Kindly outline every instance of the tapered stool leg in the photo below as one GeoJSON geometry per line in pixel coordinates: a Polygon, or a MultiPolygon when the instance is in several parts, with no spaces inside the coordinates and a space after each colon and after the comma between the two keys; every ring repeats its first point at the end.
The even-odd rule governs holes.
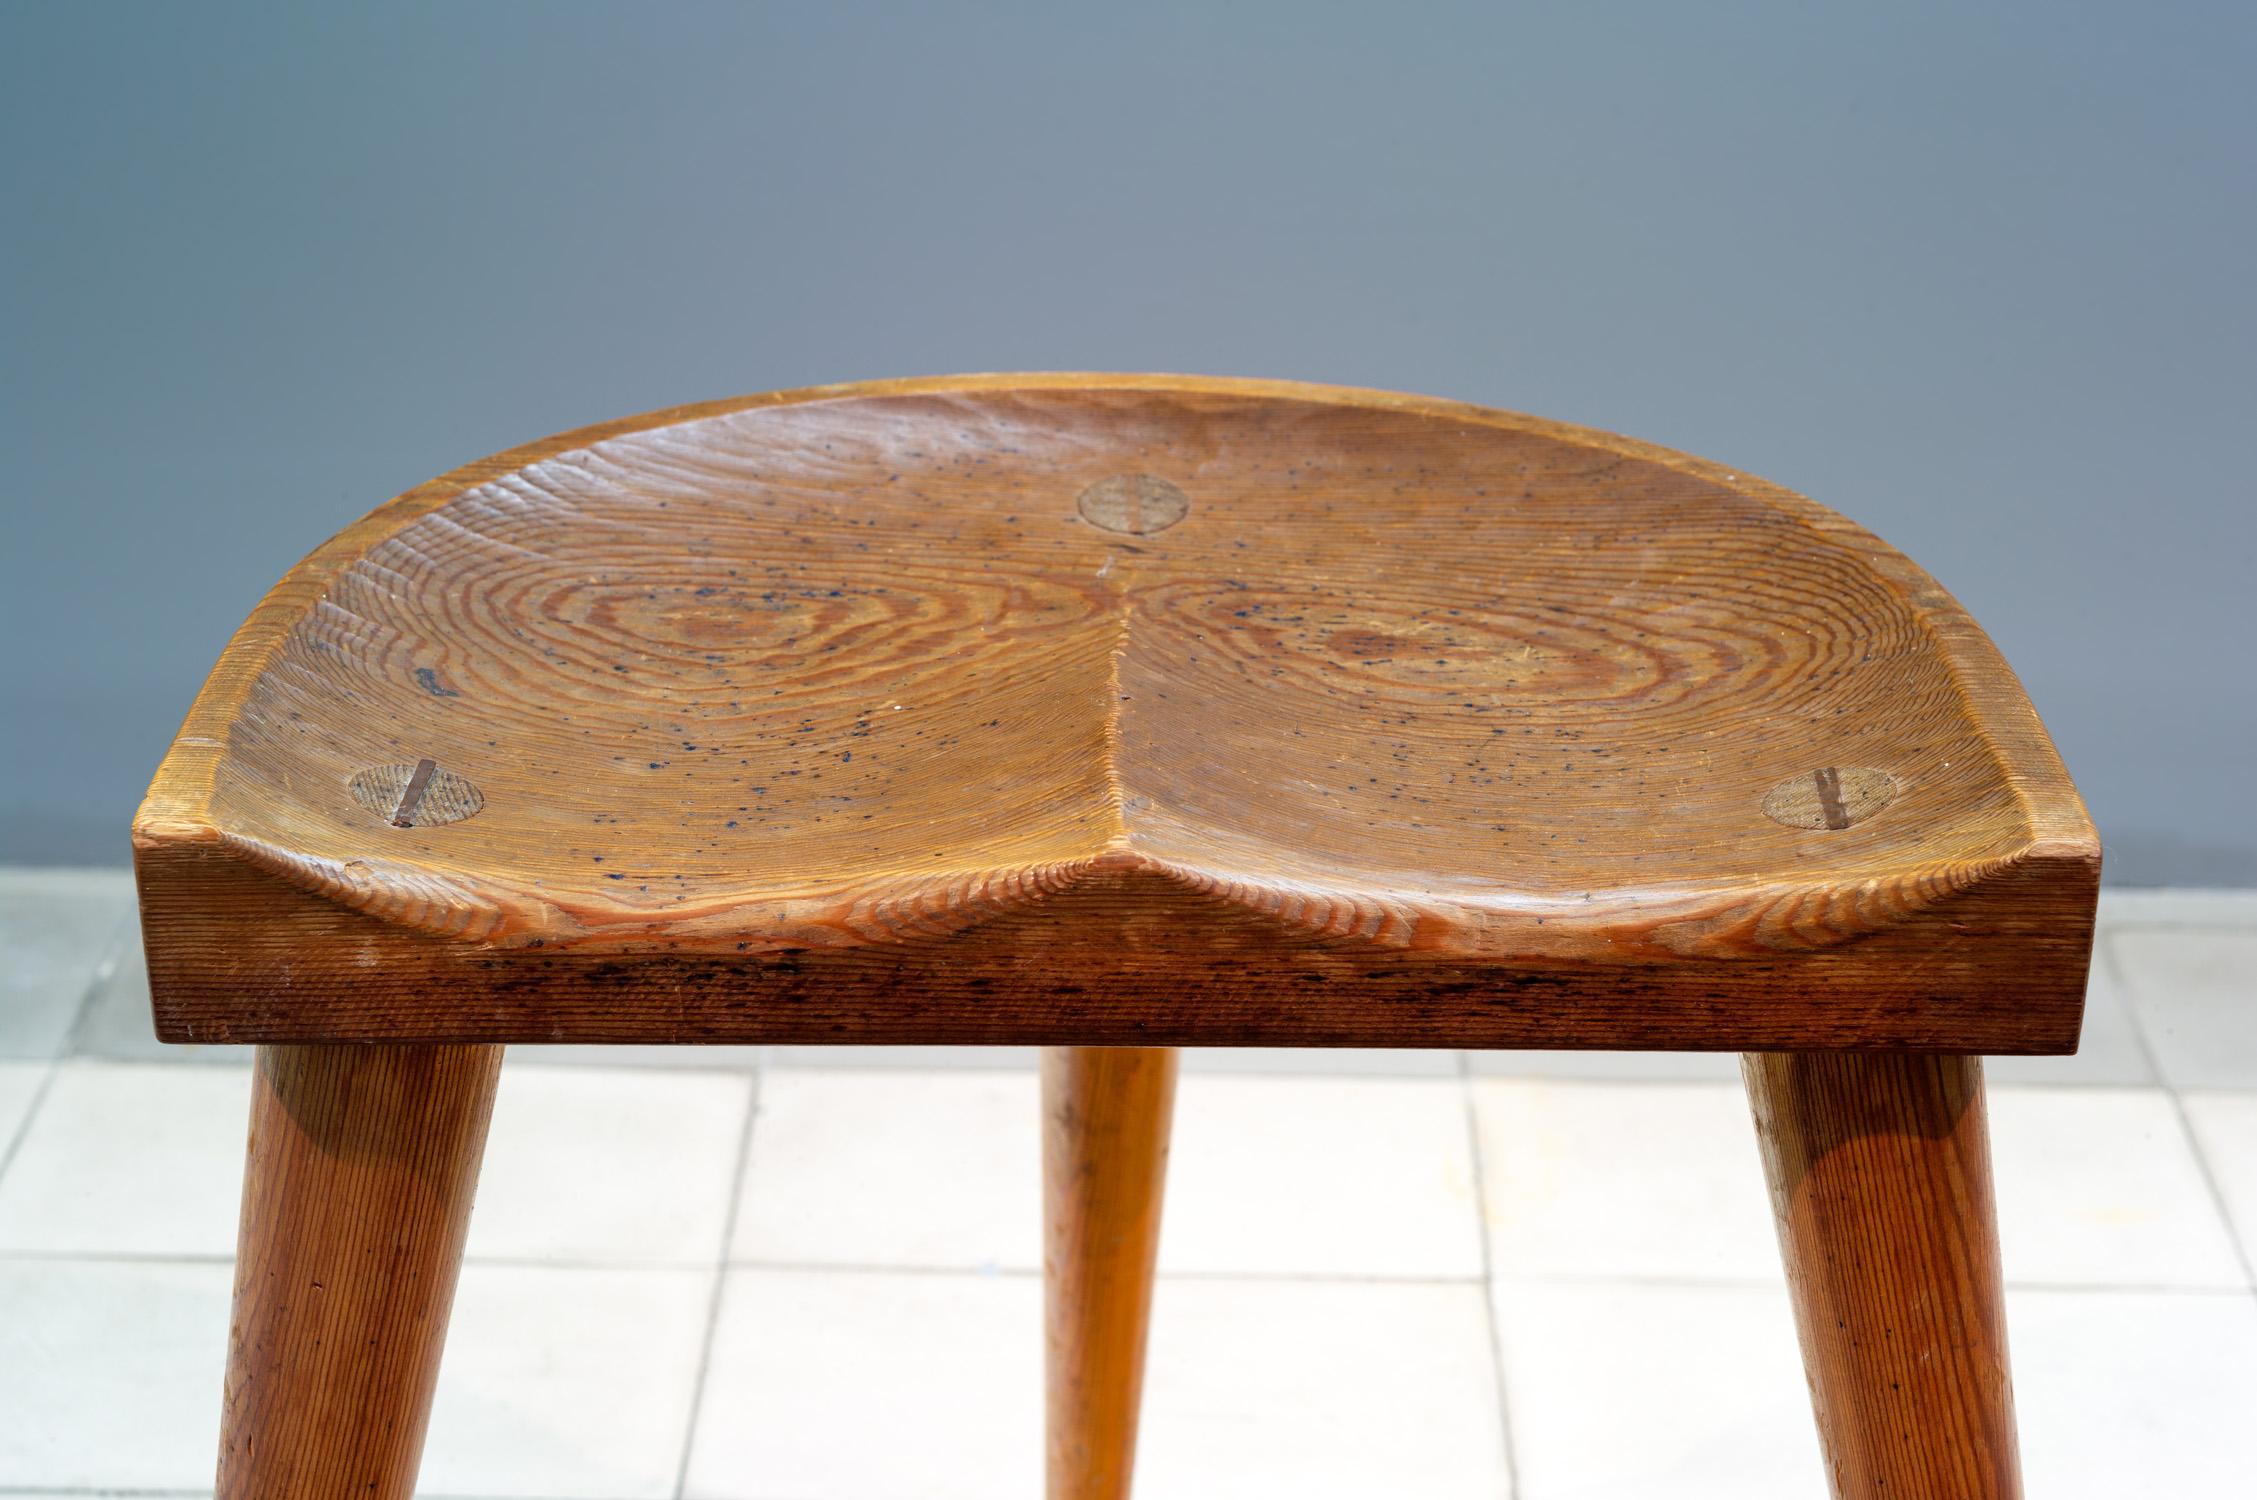
{"type": "Polygon", "coordinates": [[[1815,1411],[1834,1494],[1842,1500],[2008,1500],[2021,1494],[1979,1057],[1882,1053],[1748,1054],[1742,1062],[1769,1181],[1815,1411]]]}
{"type": "Polygon", "coordinates": [[[503,1051],[501,1046],[303,1045],[258,1048],[217,1483],[218,1500],[390,1500],[412,1494],[503,1051]]]}
{"type": "Polygon", "coordinates": [[[1046,1218],[1047,1474],[1049,1500],[1121,1500],[1130,1490],[1177,1064],[1173,1048],[1045,1048],[1042,1065],[1046,1218]]]}

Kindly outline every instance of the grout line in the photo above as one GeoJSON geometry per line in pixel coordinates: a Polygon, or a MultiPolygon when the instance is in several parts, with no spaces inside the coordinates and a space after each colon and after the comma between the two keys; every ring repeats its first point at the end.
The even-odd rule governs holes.
{"type": "MultiPolygon", "coordinates": [[[[1622,1288],[1667,1291],[1786,1291],[1784,1276],[1759,1277],[1638,1273],[1615,1275],[1539,1272],[1535,1273],[1503,1273],[1493,1278],[1493,1286],[1508,1284],[1568,1288],[1622,1288]]],[[[2009,1277],[2002,1282],[2005,1290],[2018,1293],[2035,1293],[2177,1295],[2212,1298],[2244,1296],[2246,1287],[2226,1283],[2196,1284],[2124,1281],[2073,1282],[2039,1281],[2009,1277]]]]}
{"type": "MultiPolygon", "coordinates": [[[[2245,1237],[2243,1229],[2226,1197],[2212,1162],[2199,1134],[2193,1126],[2184,1095],[2174,1088],[2171,1092],[2172,1104],[2182,1130],[2186,1134],[2206,1188],[2224,1223],[2228,1238],[2233,1245],[2247,1281],[2251,1296],[2257,1299],[2257,1228],[2253,1228],[2251,1237],[2245,1237]]],[[[2206,1093],[2222,1092],[2215,1090],[2200,1090],[2206,1093]]]]}
{"type": "Polygon", "coordinates": [[[2243,934],[2257,928],[2257,886],[2149,888],[2103,886],[2097,925],[2116,930],[2157,931],[2194,931],[2217,934],[2243,934]],[[2170,910],[2174,897],[2181,909],[2170,910]]]}
{"type": "Polygon", "coordinates": [[[2170,1104],[2183,1138],[2193,1156],[2207,1195],[2234,1250],[2236,1260],[2242,1271],[2246,1288],[2257,1294],[2257,1261],[2253,1261],[2250,1247],[2246,1244],[2223,1192],[2214,1167],[2193,1126],[2182,1094],[2173,1088],[2169,1093],[2170,1104]]]}
{"type": "Polygon", "coordinates": [[[2121,1002],[2141,1058],[2155,1084],[2175,1093],[2176,1087],[2163,1071],[2151,1039],[2148,1034],[2137,991],[2129,982],[2125,967],[2117,953],[2113,933],[2101,932],[2095,938],[2095,961],[2103,967],[2121,1002]]]}
{"type": "MultiPolygon", "coordinates": [[[[748,1258],[728,1261],[729,1270],[790,1274],[838,1274],[848,1276],[892,1275],[1017,1280],[1038,1279],[1044,1274],[1040,1266],[902,1264],[846,1261],[795,1261],[748,1258]]],[[[1481,1284],[1480,1274],[1386,1273],[1213,1270],[1168,1270],[1155,1273],[1164,1281],[1266,1282],[1398,1286],[1473,1286],[1481,1284]]]]}
{"type": "Polygon", "coordinates": [[[1992,1075],[1991,1065],[2000,1060],[2000,1054],[1983,1054],[1986,1093],[1993,1097],[2002,1094],[2090,1093],[2139,1093],[2152,1094],[2168,1092],[2170,1087],[2159,1080],[2132,1082],[2117,1080],[2090,1080],[2000,1081],[1992,1075]]]}
{"type": "Polygon", "coordinates": [[[746,1172],[760,1101],[762,1076],[757,1068],[751,1074],[749,1095],[728,1182],[729,1201],[712,1269],[713,1277],[672,1494],[678,1500],[685,1495],[704,1392],[708,1381],[718,1326],[718,1318],[730,1266],[729,1253],[747,1189],[746,1172]]]}
{"type": "MultiPolygon", "coordinates": [[[[1234,1066],[1185,1063],[1181,1076],[1233,1080],[1267,1079],[1390,1082],[1446,1082],[1464,1075],[1463,1059],[1446,1068],[1390,1069],[1372,1066],[1337,1069],[1313,1062],[1306,1066],[1295,1064],[1234,1066]]],[[[891,1062],[829,1059],[819,1062],[777,1062],[766,1065],[772,1071],[784,1074],[900,1075],[921,1073],[942,1076],[988,1075],[1021,1076],[1038,1071],[1037,1063],[1000,1061],[952,1062],[944,1060],[891,1062]]],[[[1331,1048],[1302,1047],[1278,1049],[1306,1053],[1314,1060],[1331,1048]]],[[[1403,1048],[1405,1054],[1422,1054],[1459,1049],[1403,1048]]],[[[1187,1053],[1201,1049],[1180,1047],[1173,1049],[1187,1053]]],[[[659,1067],[680,1065],[650,1064],[659,1067]]]]}
{"type": "Polygon", "coordinates": [[[2182,1136],[2194,1160],[2207,1195],[2225,1231],[2250,1292],[2257,1296],[2257,1263],[2236,1222],[2213,1165],[2194,1128],[2180,1087],[2164,1073],[2149,1036],[2135,990],[2129,983],[2124,965],[2116,950],[2112,934],[2106,934],[2096,944],[2097,953],[2122,998],[2134,1038],[2159,1084],[2163,1087],[2182,1136]]]}
{"type": "MultiPolygon", "coordinates": [[[[0,1247],[0,1263],[81,1263],[111,1265],[231,1266],[238,1259],[234,1252],[0,1247]]],[[[518,1270],[629,1272],[687,1275],[713,1269],[713,1262],[626,1258],[465,1255],[463,1263],[466,1267],[518,1270]]]]}
{"type": "Polygon", "coordinates": [[[1489,1223],[1486,1178],[1475,1100],[1469,1073],[1460,1085],[1462,1109],[1470,1155],[1481,1260],[1481,1280],[1485,1330],[1492,1363],[1507,1493],[1517,1497],[1521,1489],[1516,1445],[1514,1439],[1498,1305],[1495,1292],[1497,1283],[1489,1223]]]}
{"type": "Polygon", "coordinates": [[[0,1142],[0,1181],[4,1181],[9,1169],[30,1133],[59,1072],[59,1060],[49,1059],[44,1062],[43,1070],[28,1099],[19,1122],[5,1142],[0,1142]]]}
{"type": "Polygon", "coordinates": [[[34,1264],[53,1263],[102,1265],[197,1266],[230,1266],[236,1258],[233,1253],[92,1250],[63,1248],[46,1250],[9,1247],[0,1249],[0,1264],[34,1264]]]}
{"type": "MultiPolygon", "coordinates": [[[[0,1482],[0,1496],[62,1496],[83,1497],[87,1500],[211,1500],[212,1492],[209,1487],[197,1489],[68,1484],[21,1484],[13,1482],[0,1482]]],[[[445,1495],[425,1495],[419,1489],[418,1500],[512,1500],[512,1497],[478,1495],[459,1492],[445,1495]]]]}
{"type": "MultiPolygon", "coordinates": [[[[1566,1090],[1637,1088],[1678,1089],[1738,1089],[1737,1080],[1728,1077],[1571,1074],[1548,1071],[1478,1072],[1471,1056],[1461,1051],[1456,1071],[1445,1073],[1326,1072],[1294,1069],[1197,1070],[1197,1077],[1235,1083],[1272,1080],[1303,1082],[1447,1085],[1451,1083],[1533,1085],[1566,1090]]],[[[597,1072],[670,1076],[752,1077],[770,1071],[793,1075],[918,1076],[947,1078],[1024,1077],[1029,1070],[1012,1066],[928,1065],[765,1065],[755,1062],[721,1064],[613,1059],[551,1058],[513,1044],[510,1065],[548,1072],[597,1072]]],[[[89,1062],[120,1066],[159,1066],[198,1070],[249,1069],[253,1044],[153,1045],[149,1052],[97,1051],[74,1046],[68,1054],[51,1059],[31,1057],[0,1059],[18,1062],[89,1062]]],[[[2171,1086],[2158,1078],[1987,1079],[1991,1093],[2124,1092],[2168,1090],[2171,1086]]],[[[2069,1061],[2071,1054],[1986,1054],[1986,1060],[2069,1061]]],[[[2204,1085],[2204,1092],[2257,1092],[2255,1083],[2204,1085]]],[[[2141,1056],[2151,1072],[2158,1072],[2144,1037],[2138,1037],[2141,1056]]]]}
{"type": "Polygon", "coordinates": [[[57,1053],[47,1059],[24,1059],[44,1063],[44,1069],[13,1132],[0,1145],[0,1179],[4,1179],[30,1133],[61,1070],[62,1062],[76,1055],[79,1038],[88,1022],[94,999],[115,972],[129,932],[136,930],[138,905],[128,901],[125,911],[114,925],[104,949],[79,994],[69,1025],[65,1028],[57,1053]]]}
{"type": "Polygon", "coordinates": [[[2210,936],[2244,936],[2257,929],[2248,918],[2144,917],[2135,915],[2127,917],[2104,918],[2096,927],[2104,927],[2111,933],[2131,932],[2138,933],[2195,934],[2210,936]]]}
{"type": "Polygon", "coordinates": [[[209,1489],[119,1489],[113,1484],[0,1484],[0,1495],[87,1495],[89,1500],[211,1500],[209,1489]]]}
{"type": "MultiPolygon", "coordinates": [[[[1332,1273],[1253,1271],[1163,1271],[1157,1278],[1167,1282],[1270,1283],[1398,1287],[1420,1286],[1459,1287],[1511,1283],[1569,1287],[1627,1287],[1667,1290],[1783,1290],[1784,1272],[1761,1276],[1636,1273],[1608,1274],[1547,1271],[1531,1272],[1494,1271],[1486,1277],[1419,1274],[1332,1273]]],[[[1041,1277],[1041,1269],[834,1262],[791,1262],[748,1260],[729,1263],[732,1270],[802,1275],[881,1276],[889,1275],[975,1279],[1031,1280],[1041,1277]]],[[[2241,1294],[2247,1289],[2237,1283],[2198,1284],[2130,1281],[2059,1282],[2009,1278],[2002,1284],[2016,1291],[2094,1293],[2164,1293],[2209,1296],[2241,1294]]]]}
{"type": "MultiPolygon", "coordinates": [[[[804,1275],[907,1276],[980,1280],[1036,1280],[1040,1269],[849,1263],[734,1261],[708,1265],[629,1260],[568,1260],[490,1257],[466,1259],[466,1266],[506,1269],[629,1272],[682,1275],[711,1270],[804,1275]]],[[[1610,1274],[1536,1271],[1494,1273],[1485,1279],[1491,1285],[1515,1284],[1566,1287],[1622,1287],[1659,1290],[1775,1290],[1784,1286],[1782,1277],[1639,1273],[1610,1274]]],[[[1165,1282],[1316,1284],[1373,1287],[1477,1287],[1485,1278],[1469,1276],[1241,1271],[1175,1271],[1158,1273],[1165,1282]]],[[[0,1264],[76,1264],[138,1266],[229,1266],[235,1261],[232,1255],[148,1252],[0,1249],[0,1264]]],[[[2009,1278],[2003,1284],[2013,1292],[2126,1293],[2241,1297],[2251,1289],[2236,1283],[2195,1284],[2127,1281],[2057,1282],[2009,1278]]]]}
{"type": "Polygon", "coordinates": [[[88,1055],[85,1045],[95,1009],[95,1001],[119,971],[129,943],[140,941],[138,897],[129,896],[123,914],[113,929],[82,993],[58,1058],[88,1055]]]}
{"type": "Polygon", "coordinates": [[[2126,1293],[2145,1295],[2180,1295],[2192,1297],[2244,1297],[2250,1294],[2250,1288],[2218,1284],[2198,1285],[2155,1283],[2056,1283],[2009,1279],[2003,1283],[2006,1291],[2022,1293],[2068,1293],[2080,1295],[2126,1293]]]}
{"type": "MultiPolygon", "coordinates": [[[[1646,1290],[1786,1291],[1784,1276],[1767,1278],[1646,1274],[1608,1275],[1561,1273],[1512,1273],[1496,1277],[1496,1283],[1581,1288],[1626,1288],[1646,1290]]],[[[2023,1293],[2182,1295],[2193,1297],[2242,1297],[2246,1288],[2226,1283],[2199,1285],[2146,1282],[2050,1282],[2008,1278],[2001,1283],[2007,1291],[2023,1293]]]]}

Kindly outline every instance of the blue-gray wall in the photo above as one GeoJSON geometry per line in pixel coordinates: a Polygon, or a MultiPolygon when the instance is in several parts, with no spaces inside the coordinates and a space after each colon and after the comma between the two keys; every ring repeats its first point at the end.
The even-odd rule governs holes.
{"type": "Polygon", "coordinates": [[[0,650],[0,859],[117,861],[131,809],[197,683],[246,607],[299,555],[374,502],[467,458],[557,429],[690,398],[856,377],[978,369],[1121,368],[1257,374],[1414,389],[1592,423],[1707,454],[1803,490],[1878,529],[1955,589],[2017,664],[2100,821],[2118,881],[2257,882],[2250,437],[2257,432],[2257,6],[2022,4],[1976,6],[1234,5],[991,8],[47,5],[0,7],[0,437],[5,648],[0,650]]]}

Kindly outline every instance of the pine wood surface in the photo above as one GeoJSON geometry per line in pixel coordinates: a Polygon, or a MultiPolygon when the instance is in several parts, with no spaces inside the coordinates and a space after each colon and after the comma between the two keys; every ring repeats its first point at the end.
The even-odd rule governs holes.
{"type": "Polygon", "coordinates": [[[1048,1500],[1124,1500],[1130,1495],[1178,1062],[1172,1048],[1051,1048],[1043,1052],[1046,1350],[1046,1478],[1048,1500]]]}
{"type": "Polygon", "coordinates": [[[1594,431],[1424,398],[1311,386],[1159,376],[987,376],[822,388],[664,412],[559,437],[460,469],[381,508],[308,558],[253,613],[204,687],[134,824],[159,1033],[173,1040],[840,1040],[2069,1050],[2076,1035],[2099,861],[2090,823],[2018,684],[1965,612],[1907,559],[1811,501],[1720,466],[1594,431]]]}
{"type": "Polygon", "coordinates": [[[403,1500],[413,1492],[503,1051],[499,1046],[408,1047],[337,1045],[261,1047],[257,1057],[216,1491],[221,1500],[403,1500]]]}
{"type": "Polygon", "coordinates": [[[2013,1500],[2021,1494],[1980,1058],[1896,1054],[1754,1054],[1743,1059],[1833,1494],[1840,1500],[2013,1500]]]}

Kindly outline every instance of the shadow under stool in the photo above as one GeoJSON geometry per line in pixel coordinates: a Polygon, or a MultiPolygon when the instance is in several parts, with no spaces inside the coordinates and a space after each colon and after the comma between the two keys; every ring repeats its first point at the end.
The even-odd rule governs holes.
{"type": "Polygon", "coordinates": [[[133,831],[157,1030],[166,1041],[259,1044],[218,1476],[221,1497],[389,1497],[412,1492],[504,1045],[541,1043],[1037,1044],[1044,1052],[1049,1494],[1058,1500],[1128,1491],[1176,1069],[1180,1046],[1676,1049],[1741,1052],[1834,1493],[1911,1500],[2014,1496],[2019,1485],[1978,1055],[2075,1050],[2100,859],[2086,813],[2015,678],[1967,614],[1915,565],[1842,517],[1741,472],[1611,435],[1428,398],[1272,382],[1052,374],[915,380],[802,390],[664,411],[554,438],[463,467],[375,510],[291,570],[228,645],[157,774],[133,831]]]}

